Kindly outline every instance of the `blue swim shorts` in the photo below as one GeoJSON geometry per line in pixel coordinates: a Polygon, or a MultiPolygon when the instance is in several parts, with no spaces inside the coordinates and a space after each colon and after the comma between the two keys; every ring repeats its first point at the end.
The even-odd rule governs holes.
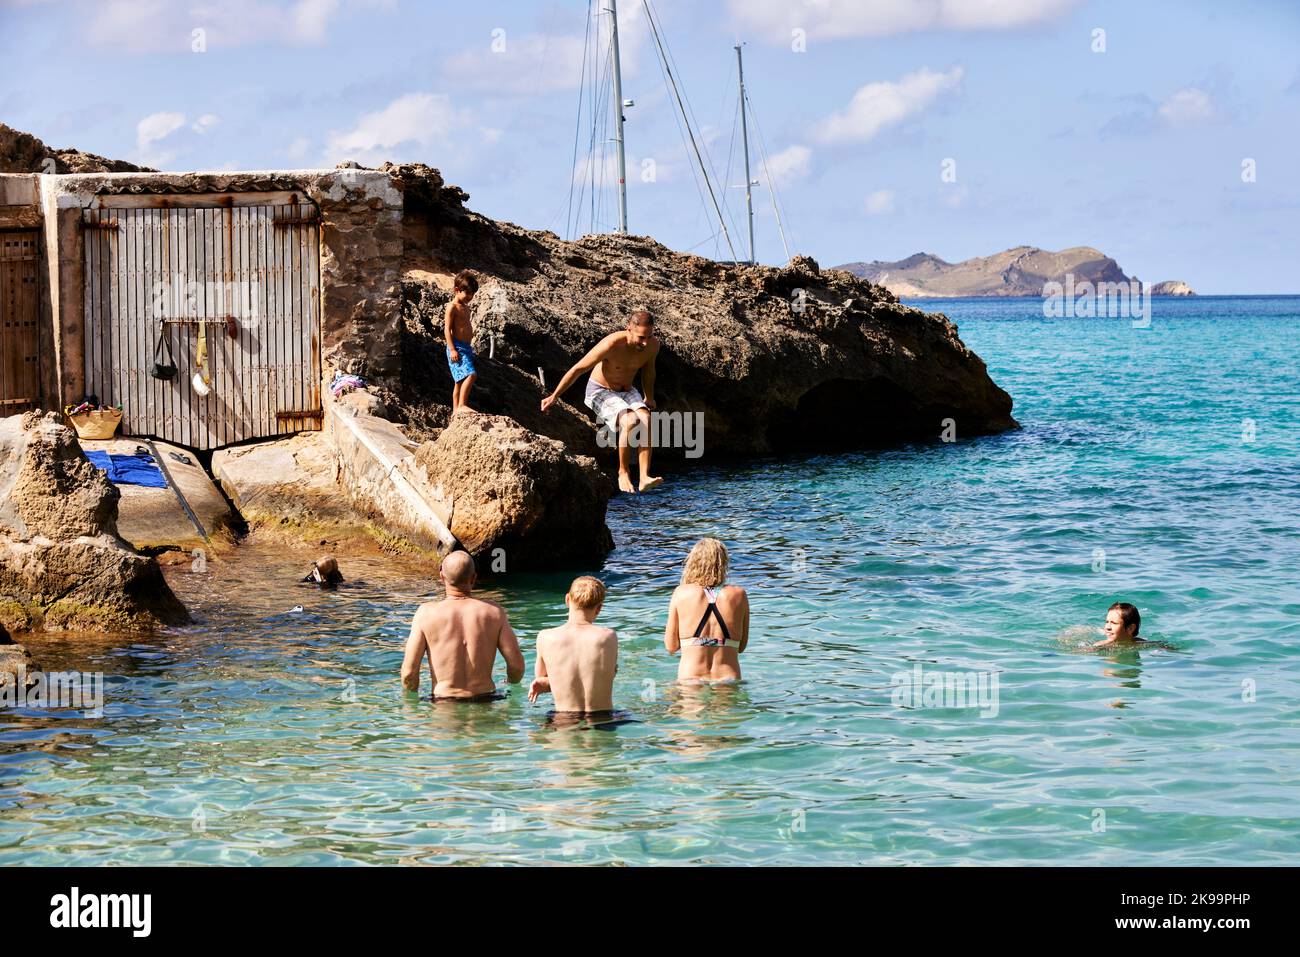
{"type": "Polygon", "coordinates": [[[458,340],[452,340],[459,355],[459,362],[453,362],[450,357],[450,350],[448,350],[448,363],[454,382],[458,383],[468,377],[477,373],[476,362],[476,355],[471,345],[458,340]]]}

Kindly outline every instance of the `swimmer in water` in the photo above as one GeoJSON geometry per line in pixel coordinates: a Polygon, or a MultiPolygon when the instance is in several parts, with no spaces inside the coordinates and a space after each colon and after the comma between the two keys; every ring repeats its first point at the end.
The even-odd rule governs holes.
{"type": "Polygon", "coordinates": [[[594,624],[602,608],[606,590],[602,582],[592,576],[582,576],[573,581],[565,598],[568,614],[568,621],[560,627],[541,631],[538,635],[535,678],[529,689],[529,702],[535,702],[541,694],[552,693],[555,704],[555,717],[598,719],[614,716],[612,699],[613,683],[617,671],[618,639],[614,630],[594,624]]]}
{"type": "Polygon", "coordinates": [[[1123,602],[1116,602],[1109,608],[1104,627],[1105,639],[1094,644],[1094,648],[1110,647],[1122,645],[1126,646],[1136,644],[1151,644],[1147,640],[1139,637],[1140,621],[1140,614],[1136,606],[1123,602]]]}
{"type": "Polygon", "coordinates": [[[747,647],[750,619],[747,592],[739,586],[724,584],[728,568],[728,553],[723,543],[715,538],[702,538],[691,550],[686,561],[680,584],[671,597],[664,639],[669,654],[681,653],[677,680],[684,682],[715,681],[738,681],[741,676],[739,656],[747,647]],[[691,631],[683,633],[683,626],[691,631]]]}
{"type": "Polygon", "coordinates": [[[325,555],[316,561],[310,573],[302,579],[303,582],[315,584],[324,589],[332,589],[345,580],[338,568],[336,559],[331,555],[325,555]]]}
{"type": "Polygon", "coordinates": [[[525,672],[525,661],[505,611],[496,603],[475,598],[471,594],[476,581],[476,569],[472,558],[467,552],[457,551],[446,556],[441,563],[439,577],[446,589],[446,597],[441,601],[421,604],[414,615],[401,669],[401,680],[406,690],[418,692],[422,659],[428,659],[434,690],[434,700],[485,701],[499,698],[491,672],[498,652],[506,662],[508,683],[519,684],[525,672]]]}

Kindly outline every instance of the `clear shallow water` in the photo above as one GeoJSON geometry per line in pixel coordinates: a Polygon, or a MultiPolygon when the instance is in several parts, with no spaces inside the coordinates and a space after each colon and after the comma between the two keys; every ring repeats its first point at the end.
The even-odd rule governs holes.
{"type": "MultiPolygon", "coordinates": [[[[348,569],[373,584],[329,596],[285,585],[299,568],[255,553],[179,585],[207,623],[135,644],[46,644],[36,649],[46,668],[81,667],[107,672],[105,717],[30,711],[0,715],[0,863],[369,863],[406,862],[1294,864],[1300,856],[1300,361],[1295,339],[1300,299],[1156,300],[1151,329],[1133,329],[1127,320],[1042,320],[1038,301],[952,301],[941,305],[1014,399],[1023,430],[993,438],[689,471],[651,499],[616,499],[608,515],[619,547],[601,572],[612,592],[604,619],[623,635],[616,701],[641,719],[613,730],[552,730],[518,690],[504,705],[435,707],[402,699],[395,678],[412,601],[428,587],[397,566],[355,565],[348,569]],[[734,579],[750,588],[755,623],[741,687],[696,691],[674,688],[675,662],[661,651],[662,613],[686,549],[701,534],[718,534],[733,547],[734,579]],[[997,673],[998,709],[897,707],[893,677],[922,671],[997,673]],[[1104,656],[1081,650],[1113,599],[1140,605],[1144,634],[1175,647],[1104,656]],[[1255,420],[1255,441],[1243,442],[1243,419],[1255,420]]],[[[506,576],[489,592],[509,608],[532,668],[535,631],[562,621],[565,575],[506,576]]]]}

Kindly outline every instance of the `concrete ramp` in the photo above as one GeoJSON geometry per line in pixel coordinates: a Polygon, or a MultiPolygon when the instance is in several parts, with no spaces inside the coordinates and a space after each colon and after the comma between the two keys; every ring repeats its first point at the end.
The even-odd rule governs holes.
{"type": "Polygon", "coordinates": [[[421,470],[415,463],[414,451],[417,446],[391,421],[369,414],[364,407],[364,395],[355,395],[327,404],[326,434],[330,437],[338,456],[340,478],[347,486],[355,504],[370,513],[383,516],[386,524],[416,543],[434,548],[442,554],[455,549],[458,543],[450,530],[450,509],[433,495],[421,470]]]}
{"type": "Polygon", "coordinates": [[[212,534],[228,525],[232,517],[227,501],[192,452],[158,441],[133,438],[116,438],[109,440],[81,440],[82,449],[134,456],[138,448],[151,446],[168,484],[167,488],[153,488],[127,484],[119,484],[118,532],[122,537],[137,549],[178,548],[188,550],[207,547],[212,534]]]}

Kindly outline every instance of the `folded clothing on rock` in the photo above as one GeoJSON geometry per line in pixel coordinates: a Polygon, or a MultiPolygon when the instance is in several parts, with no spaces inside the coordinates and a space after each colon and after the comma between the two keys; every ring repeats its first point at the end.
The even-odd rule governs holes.
{"type": "Polygon", "coordinates": [[[358,376],[336,372],[335,376],[331,383],[330,389],[334,397],[337,398],[346,392],[356,389],[366,388],[365,380],[358,376]]]}
{"type": "Polygon", "coordinates": [[[109,480],[116,485],[131,484],[147,487],[166,488],[167,484],[165,477],[151,456],[139,453],[132,455],[110,453],[102,451],[85,451],[87,458],[98,468],[106,472],[109,480]]]}

